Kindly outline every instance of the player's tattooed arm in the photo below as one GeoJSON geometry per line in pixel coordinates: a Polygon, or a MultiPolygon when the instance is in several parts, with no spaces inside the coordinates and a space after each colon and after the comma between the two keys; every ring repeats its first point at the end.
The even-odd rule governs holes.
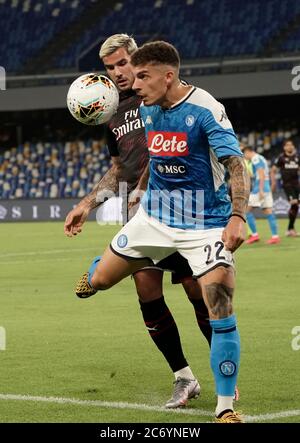
{"type": "Polygon", "coordinates": [[[122,170],[122,165],[118,157],[112,157],[112,166],[95,186],[91,192],[84,198],[83,198],[79,204],[86,207],[91,210],[101,205],[106,199],[111,197],[117,193],[121,174],[122,170]]]}
{"type": "Polygon", "coordinates": [[[231,187],[232,201],[232,213],[240,216],[245,218],[245,215],[248,203],[250,189],[249,184],[249,179],[245,164],[243,158],[238,156],[231,156],[225,158],[221,160],[222,164],[227,168],[230,176],[231,187]]]}
{"type": "Polygon", "coordinates": [[[235,156],[231,156],[221,160],[224,166],[228,169],[231,183],[232,209],[232,214],[227,225],[224,229],[222,235],[222,240],[224,243],[225,249],[233,252],[244,242],[246,234],[245,230],[246,212],[248,204],[249,194],[250,191],[248,175],[244,161],[242,157],[235,156]]]}
{"type": "Polygon", "coordinates": [[[64,231],[68,238],[78,234],[83,230],[83,225],[87,219],[91,210],[97,207],[107,199],[115,195],[118,190],[118,184],[121,178],[122,166],[118,157],[112,157],[112,166],[106,173],[94,188],[91,193],[81,200],[77,206],[67,214],[64,226],[64,231]]]}

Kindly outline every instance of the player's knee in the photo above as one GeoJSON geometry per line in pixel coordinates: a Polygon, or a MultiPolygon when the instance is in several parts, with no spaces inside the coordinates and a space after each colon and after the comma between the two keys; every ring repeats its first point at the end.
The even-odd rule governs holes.
{"type": "Polygon", "coordinates": [[[149,302],[157,299],[162,296],[162,272],[155,270],[148,270],[146,271],[140,271],[134,274],[134,279],[138,296],[141,302],[149,302]]]}
{"type": "Polygon", "coordinates": [[[189,276],[190,277],[183,278],[181,282],[185,291],[187,295],[190,300],[195,300],[202,299],[202,292],[200,286],[196,280],[189,276]]]}
{"type": "Polygon", "coordinates": [[[211,283],[213,284],[206,285],[205,288],[207,298],[209,306],[209,310],[212,317],[218,319],[225,318],[233,314],[233,295],[234,289],[225,284],[219,283],[211,283]]]}

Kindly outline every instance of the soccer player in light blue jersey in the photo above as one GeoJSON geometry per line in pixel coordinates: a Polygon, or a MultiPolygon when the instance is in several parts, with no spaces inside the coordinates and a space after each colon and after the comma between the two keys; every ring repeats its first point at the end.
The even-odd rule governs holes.
{"type": "Polygon", "coordinates": [[[252,147],[246,146],[243,150],[244,155],[246,160],[250,161],[252,165],[253,175],[253,181],[247,213],[247,221],[251,231],[251,234],[249,238],[246,242],[248,245],[259,241],[260,239],[257,230],[255,217],[252,211],[254,207],[261,208],[264,214],[266,214],[272,236],[267,242],[267,244],[276,244],[280,242],[275,214],[273,212],[273,196],[272,196],[270,180],[269,169],[266,159],[261,155],[255,152],[252,147]]]}
{"type": "Polygon", "coordinates": [[[249,183],[244,161],[236,136],[223,106],[207,92],[194,86],[182,84],[179,79],[179,54],[173,46],[165,42],[153,42],[144,45],[131,56],[135,79],[133,88],[142,99],[141,114],[144,121],[150,158],[150,176],[147,190],[137,213],[114,238],[89,279],[89,284],[96,290],[105,290],[142,268],[155,264],[176,251],[187,259],[201,290],[208,310],[213,333],[211,347],[211,365],[217,390],[216,422],[242,423],[242,416],[233,409],[233,400],[240,359],[240,340],[232,304],[235,282],[233,253],[245,240],[245,216],[249,194],[249,183]],[[229,197],[224,177],[227,169],[231,182],[232,202],[229,197]]]}

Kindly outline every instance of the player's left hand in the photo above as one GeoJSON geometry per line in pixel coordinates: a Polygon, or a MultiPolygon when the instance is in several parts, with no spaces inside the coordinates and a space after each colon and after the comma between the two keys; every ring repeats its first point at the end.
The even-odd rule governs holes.
{"type": "Polygon", "coordinates": [[[223,231],[222,237],[222,241],[224,242],[225,249],[233,252],[245,241],[246,235],[246,230],[245,223],[240,217],[236,216],[232,216],[229,221],[227,225],[223,231]]]}
{"type": "Polygon", "coordinates": [[[145,191],[141,189],[137,188],[130,193],[128,201],[128,210],[131,210],[136,204],[140,203],[145,191]]]}

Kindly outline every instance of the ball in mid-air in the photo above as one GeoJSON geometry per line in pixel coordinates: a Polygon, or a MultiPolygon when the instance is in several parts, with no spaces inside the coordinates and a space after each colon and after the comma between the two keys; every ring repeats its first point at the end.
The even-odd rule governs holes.
{"type": "Polygon", "coordinates": [[[109,121],[116,112],[119,104],[119,96],[118,91],[114,83],[107,77],[103,75],[94,73],[90,73],[79,76],[70,86],[67,96],[67,105],[70,112],[75,119],[84,124],[89,125],[99,125],[109,121]]]}

